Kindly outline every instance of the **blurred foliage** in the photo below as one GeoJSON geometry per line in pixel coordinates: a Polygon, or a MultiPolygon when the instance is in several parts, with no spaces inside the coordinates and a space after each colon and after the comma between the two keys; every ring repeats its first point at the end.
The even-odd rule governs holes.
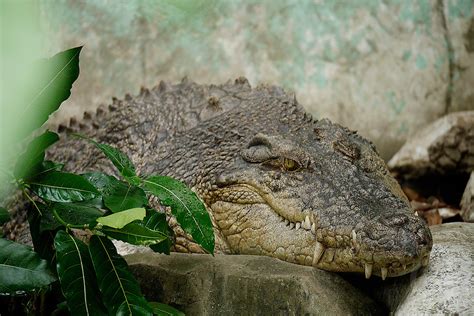
{"type": "MultiPolygon", "coordinates": [[[[143,296],[138,283],[128,269],[127,263],[117,252],[114,245],[107,237],[124,241],[136,245],[150,246],[153,251],[169,253],[175,239],[163,213],[155,210],[148,203],[153,194],[172,210],[182,228],[191,234],[198,244],[212,254],[214,250],[214,236],[211,221],[204,205],[194,193],[182,183],[172,178],[137,174],[135,166],[128,156],[115,147],[97,142],[80,135],[75,135],[88,141],[98,148],[114,164],[123,180],[98,172],[81,175],[62,171],[63,164],[45,159],[45,151],[59,140],[59,135],[51,131],[39,132],[48,119],[70,95],[72,85],[79,75],[79,55],[82,47],[76,47],[59,53],[48,59],[29,64],[28,72],[24,73],[25,78],[32,77],[22,94],[16,98],[9,96],[2,98],[1,102],[13,101],[7,106],[3,121],[11,120],[2,130],[9,129],[9,134],[2,134],[2,152],[9,151],[9,158],[3,160],[4,177],[0,180],[14,184],[30,202],[28,210],[18,210],[28,213],[30,233],[35,249],[4,239],[0,239],[0,292],[14,296],[20,292],[55,291],[59,283],[70,313],[76,315],[128,314],[147,315],[166,313],[173,315],[182,313],[171,307],[156,303],[152,307],[143,296]],[[16,147],[22,149],[22,155],[17,155],[16,147]]],[[[0,219],[2,223],[9,220],[9,214],[5,208],[0,207],[0,219]]],[[[9,202],[6,207],[16,207],[16,202],[9,202]]],[[[5,195],[0,197],[0,204],[4,204],[5,195]]]]}

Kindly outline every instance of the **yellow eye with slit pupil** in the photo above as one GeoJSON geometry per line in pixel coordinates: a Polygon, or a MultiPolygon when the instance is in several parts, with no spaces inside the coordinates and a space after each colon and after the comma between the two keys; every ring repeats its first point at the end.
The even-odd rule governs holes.
{"type": "Polygon", "coordinates": [[[283,164],[284,168],[287,170],[291,171],[295,170],[299,168],[299,166],[297,162],[291,159],[285,158],[284,157],[283,164]]]}

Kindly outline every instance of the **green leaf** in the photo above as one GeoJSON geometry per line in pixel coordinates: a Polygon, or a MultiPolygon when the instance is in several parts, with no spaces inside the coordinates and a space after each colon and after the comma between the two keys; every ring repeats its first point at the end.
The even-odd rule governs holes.
{"type": "Polygon", "coordinates": [[[125,186],[121,182],[110,195],[103,196],[104,205],[113,212],[121,212],[125,210],[133,208],[142,207],[148,203],[148,201],[145,192],[141,188],[131,185],[125,186]]]}
{"type": "Polygon", "coordinates": [[[11,293],[17,291],[27,291],[46,286],[55,281],[56,279],[48,267],[47,261],[42,259],[29,247],[4,239],[0,239],[0,293],[11,293]]]}
{"type": "Polygon", "coordinates": [[[37,178],[43,176],[48,173],[56,171],[60,171],[64,168],[64,164],[54,162],[52,161],[46,160],[41,163],[41,164],[37,172],[32,174],[30,178],[37,178]]]}
{"type": "Polygon", "coordinates": [[[7,209],[0,207],[0,226],[4,224],[5,223],[10,220],[10,215],[7,209]]]}
{"type": "Polygon", "coordinates": [[[71,315],[107,315],[107,312],[100,299],[100,294],[94,269],[87,246],[84,243],[63,231],[58,231],[55,237],[54,241],[57,257],[57,271],[63,293],[66,299],[71,315]]]}
{"type": "Polygon", "coordinates": [[[33,191],[40,197],[45,200],[56,202],[74,202],[92,199],[98,197],[100,194],[95,187],[82,177],[71,173],[57,172],[52,172],[42,176],[44,177],[34,179],[29,183],[33,191]]]}
{"type": "Polygon", "coordinates": [[[51,313],[51,316],[66,315],[69,311],[68,306],[66,301],[62,301],[56,305],[56,309],[51,313]]]}
{"type": "Polygon", "coordinates": [[[50,114],[54,112],[59,108],[60,104],[70,96],[70,90],[74,81],[78,78],[79,72],[79,55],[82,47],[77,47],[59,53],[48,59],[40,61],[37,66],[33,71],[35,77],[35,81],[30,88],[26,96],[21,124],[25,127],[20,131],[23,133],[22,137],[26,136],[32,131],[43,125],[47,120],[50,114]]]}
{"type": "Polygon", "coordinates": [[[166,220],[166,215],[163,213],[159,213],[155,210],[151,209],[146,211],[148,214],[143,221],[143,225],[151,230],[158,231],[168,236],[168,238],[157,244],[150,245],[150,248],[155,252],[170,254],[170,250],[172,246],[172,239],[174,232],[169,226],[166,220]]]}
{"type": "Polygon", "coordinates": [[[182,312],[168,305],[162,303],[154,302],[149,302],[149,304],[153,310],[153,314],[155,315],[164,316],[168,315],[171,316],[182,316],[186,315],[182,312]]]}
{"type": "Polygon", "coordinates": [[[45,150],[50,146],[59,140],[59,136],[55,133],[50,131],[47,131],[42,134],[31,141],[28,145],[25,152],[19,156],[14,169],[14,175],[17,179],[21,179],[29,177],[35,172],[37,173],[44,159],[45,155],[45,150]]]}
{"type": "MultiPolygon", "coordinates": [[[[91,205],[80,203],[51,203],[50,207],[55,217],[59,217],[59,220],[66,223],[71,226],[80,227],[80,226],[92,228],[96,225],[96,219],[103,217],[104,212],[91,205]]],[[[49,229],[45,224],[42,223],[41,230],[49,229]]],[[[51,212],[46,212],[45,216],[49,213],[51,212]]]]}
{"type": "Polygon", "coordinates": [[[162,242],[168,238],[168,236],[158,231],[152,230],[140,224],[136,223],[130,223],[120,229],[105,226],[101,228],[101,232],[112,238],[124,241],[130,243],[130,244],[147,246],[155,244],[162,242]]]}
{"type": "Polygon", "coordinates": [[[136,220],[142,220],[146,216],[146,212],[144,208],[135,208],[127,210],[121,212],[109,215],[104,217],[100,217],[95,220],[102,225],[110,226],[109,227],[121,229],[126,225],[136,220]]]}
{"type": "MultiPolygon", "coordinates": [[[[104,212],[92,205],[82,202],[67,203],[53,202],[48,205],[49,206],[43,205],[40,209],[43,215],[39,219],[39,233],[41,234],[47,231],[54,231],[61,227],[87,228],[92,229],[97,225],[96,219],[104,215],[104,212]]],[[[85,202],[90,202],[90,200],[85,202]]]]}
{"type": "Polygon", "coordinates": [[[181,182],[170,177],[164,176],[152,176],[143,180],[146,189],[159,198],[161,203],[166,206],[170,206],[173,214],[182,228],[191,235],[196,242],[213,255],[215,242],[213,229],[210,217],[204,205],[195,194],[181,182]]]}
{"type": "Polygon", "coordinates": [[[110,315],[152,315],[152,310],[143,296],[138,283],[129,270],[127,264],[123,258],[117,254],[116,250],[112,242],[105,237],[95,235],[91,237],[89,249],[102,297],[110,315]]]}
{"type": "Polygon", "coordinates": [[[119,172],[124,178],[128,182],[134,185],[138,185],[140,182],[140,180],[136,174],[135,167],[132,162],[126,154],[122,152],[118,149],[112,146],[105,144],[99,143],[94,140],[81,135],[76,136],[86,139],[92,143],[104,153],[106,157],[110,159],[119,172]]]}
{"type": "Polygon", "coordinates": [[[52,221],[57,222],[54,218],[50,211],[49,213],[45,204],[37,202],[36,203],[43,215],[42,217],[37,210],[28,207],[28,219],[31,237],[34,249],[37,254],[43,259],[47,260],[50,266],[55,266],[55,255],[54,244],[53,244],[56,231],[60,226],[60,224],[56,226],[51,225],[51,230],[47,230],[41,231],[41,226],[43,222],[48,220],[52,221]]]}
{"type": "Polygon", "coordinates": [[[55,231],[60,228],[64,225],[56,219],[53,213],[53,207],[44,205],[44,207],[40,207],[40,209],[42,214],[43,215],[38,217],[38,221],[39,225],[38,229],[38,233],[41,234],[48,231],[55,231]]]}
{"type": "Polygon", "coordinates": [[[112,176],[97,172],[85,174],[81,175],[85,178],[97,188],[102,195],[105,206],[113,212],[118,212],[133,208],[142,207],[148,204],[148,200],[144,191],[140,188],[131,184],[121,181],[112,176]]]}

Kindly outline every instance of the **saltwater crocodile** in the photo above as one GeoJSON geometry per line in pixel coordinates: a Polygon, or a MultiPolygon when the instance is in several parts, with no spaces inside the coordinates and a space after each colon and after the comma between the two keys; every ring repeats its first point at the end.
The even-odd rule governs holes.
{"type": "MultiPolygon", "coordinates": [[[[277,87],[263,86],[252,89],[245,78],[221,85],[200,85],[184,80],[176,86],[162,82],[151,90],[144,89],[136,96],[126,95],[124,100],[114,99],[112,105],[99,107],[95,114],[85,113],[82,120],[73,119],[66,125],[60,125],[61,140],[48,155],[55,160],[65,162],[67,170],[79,172],[101,170],[113,173],[113,167],[93,146],[75,138],[67,137],[67,131],[78,131],[99,141],[116,146],[129,155],[143,174],[159,174],[172,176],[187,183],[205,203],[211,215],[216,234],[216,252],[273,256],[286,261],[332,271],[365,273],[366,277],[377,274],[383,278],[405,274],[427,264],[432,244],[431,234],[424,222],[415,215],[397,182],[389,173],[373,144],[356,133],[326,119],[316,120],[306,113],[296,100],[277,87]]],[[[175,250],[193,252],[203,251],[170,219],[177,234],[175,250]]]]}

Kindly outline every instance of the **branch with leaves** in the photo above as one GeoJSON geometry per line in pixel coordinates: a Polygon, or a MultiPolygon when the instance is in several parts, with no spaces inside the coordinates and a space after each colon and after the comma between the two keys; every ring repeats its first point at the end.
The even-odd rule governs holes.
{"type": "MultiPolygon", "coordinates": [[[[99,172],[80,174],[64,172],[61,162],[45,160],[45,151],[60,139],[55,132],[46,131],[29,142],[24,152],[17,158],[13,171],[13,181],[30,201],[29,220],[32,239],[35,251],[26,246],[4,239],[0,239],[0,293],[14,293],[18,291],[29,291],[55,285],[58,280],[67,305],[71,314],[84,315],[120,314],[153,315],[180,315],[179,311],[164,304],[146,301],[142,294],[138,283],[130,272],[124,259],[119,255],[110,239],[120,240],[135,245],[148,246],[156,252],[169,253],[173,243],[173,232],[167,223],[165,214],[156,210],[149,202],[152,196],[157,197],[161,204],[170,208],[178,223],[206,252],[214,254],[214,237],[211,220],[204,205],[195,194],[181,182],[173,178],[157,175],[138,175],[132,161],[122,152],[116,148],[79,135],[101,150],[117,169],[122,179],[99,172]],[[91,238],[77,238],[85,235],[91,238]]],[[[69,91],[79,72],[79,47],[59,54],[48,60],[51,65],[47,82],[26,108],[37,107],[36,103],[46,104],[32,128],[39,128],[69,95],[69,91]]],[[[0,224],[9,220],[8,210],[0,207],[0,224]]]]}

